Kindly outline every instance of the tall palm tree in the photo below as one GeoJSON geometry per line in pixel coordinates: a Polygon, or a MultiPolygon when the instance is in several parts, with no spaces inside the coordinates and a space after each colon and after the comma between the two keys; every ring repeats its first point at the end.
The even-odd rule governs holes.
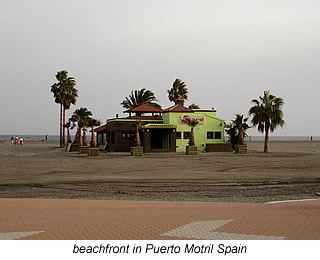
{"type": "MultiPolygon", "coordinates": [[[[65,87],[65,95],[63,101],[62,100],[63,106],[63,124],[67,124],[65,123],[66,117],[66,110],[70,109],[70,108],[72,104],[75,105],[78,95],[78,90],[73,87],[70,85],[65,87]]],[[[63,142],[65,145],[65,128],[63,128],[63,142]]]]}
{"type": "Polygon", "coordinates": [[[129,97],[126,97],[121,104],[122,105],[124,109],[131,109],[136,107],[142,104],[146,104],[148,105],[160,107],[160,105],[155,101],[158,101],[154,95],[154,93],[149,90],[147,90],[144,88],[143,88],[140,90],[131,91],[131,95],[130,93],[129,97]]]}
{"type": "Polygon", "coordinates": [[[247,123],[248,118],[243,118],[245,117],[241,114],[236,114],[236,116],[234,120],[232,120],[230,125],[228,125],[228,129],[226,131],[229,136],[229,141],[232,145],[233,149],[235,145],[240,144],[244,144],[244,139],[247,135],[246,132],[250,127],[247,123]]]}
{"type": "Polygon", "coordinates": [[[51,91],[54,95],[55,101],[56,103],[60,104],[60,147],[64,147],[63,146],[65,142],[65,130],[64,125],[66,124],[65,119],[65,110],[69,109],[71,105],[76,103],[77,95],[78,91],[75,87],[76,83],[74,78],[70,77],[68,77],[68,72],[64,70],[63,71],[57,72],[56,76],[55,76],[58,82],[53,84],[51,87],[51,91]]]}
{"type": "Polygon", "coordinates": [[[191,128],[191,132],[189,142],[189,146],[193,146],[195,145],[194,134],[194,127],[198,125],[199,123],[200,122],[194,119],[188,119],[187,122],[188,124],[191,128]]]}
{"type": "Polygon", "coordinates": [[[95,148],[97,146],[94,133],[94,127],[99,126],[101,125],[101,121],[100,121],[96,119],[90,118],[88,121],[88,127],[91,127],[91,136],[90,147],[95,148]]]}
{"type": "Polygon", "coordinates": [[[186,101],[188,98],[188,89],[186,88],[186,84],[179,79],[176,79],[173,84],[172,88],[169,90],[167,90],[168,94],[168,97],[170,101],[175,103],[176,105],[177,103],[177,101],[176,101],[179,96],[182,96],[186,101]]]}
{"type": "Polygon", "coordinates": [[[74,140],[73,144],[81,144],[81,130],[86,126],[89,119],[92,114],[87,108],[82,107],[80,108],[75,110],[72,115],[70,119],[71,122],[77,126],[77,131],[74,140]]]}
{"type": "Polygon", "coordinates": [[[252,115],[252,121],[253,126],[258,126],[258,131],[263,133],[265,132],[264,152],[269,152],[269,131],[273,132],[279,126],[283,127],[285,123],[283,119],[283,114],[282,109],[284,102],[281,97],[277,97],[271,94],[269,90],[268,91],[264,91],[264,95],[259,97],[259,100],[255,99],[252,100],[253,107],[251,107],[249,111],[249,115],[252,115]]]}

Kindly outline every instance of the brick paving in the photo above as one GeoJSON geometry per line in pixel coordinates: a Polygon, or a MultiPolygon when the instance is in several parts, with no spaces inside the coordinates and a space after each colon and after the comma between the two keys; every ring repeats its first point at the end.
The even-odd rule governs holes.
{"type": "Polygon", "coordinates": [[[126,240],[191,239],[286,239],[297,240],[320,239],[320,200],[312,200],[266,204],[224,203],[192,202],[162,202],[78,200],[46,200],[24,199],[0,199],[0,239],[65,239],[80,240],[84,239],[113,240],[126,240]]]}

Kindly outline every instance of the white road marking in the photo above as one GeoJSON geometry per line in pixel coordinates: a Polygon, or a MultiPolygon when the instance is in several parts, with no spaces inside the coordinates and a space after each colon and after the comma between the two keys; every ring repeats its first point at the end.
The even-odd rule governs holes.
{"type": "Polygon", "coordinates": [[[282,237],[269,236],[257,235],[252,235],[232,233],[220,232],[212,232],[212,231],[221,227],[229,223],[234,220],[215,220],[213,221],[200,221],[191,223],[175,229],[160,235],[162,236],[179,237],[183,238],[198,239],[221,240],[276,240],[285,239],[282,237]]]}
{"type": "Polygon", "coordinates": [[[273,204],[280,203],[295,202],[309,201],[320,200],[318,199],[302,199],[300,200],[291,200],[277,201],[266,202],[266,204],[273,204]]]}
{"type": "Polygon", "coordinates": [[[12,232],[0,233],[0,240],[11,240],[18,239],[24,237],[30,236],[31,235],[38,234],[42,232],[46,232],[44,231],[32,231],[30,232],[12,232]]]}

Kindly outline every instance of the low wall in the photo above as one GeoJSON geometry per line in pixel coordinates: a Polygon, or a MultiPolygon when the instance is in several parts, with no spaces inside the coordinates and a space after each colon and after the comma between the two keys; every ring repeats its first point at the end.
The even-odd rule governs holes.
{"type": "Polygon", "coordinates": [[[230,152],[234,151],[232,149],[232,145],[230,144],[206,144],[206,152],[230,152]]]}

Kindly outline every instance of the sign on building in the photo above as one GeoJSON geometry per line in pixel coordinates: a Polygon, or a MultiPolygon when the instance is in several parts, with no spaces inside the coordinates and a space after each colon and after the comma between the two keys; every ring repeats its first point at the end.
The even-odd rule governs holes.
{"type": "Polygon", "coordinates": [[[181,123],[183,124],[187,124],[188,122],[188,120],[196,120],[200,123],[198,124],[204,124],[204,116],[188,115],[182,115],[181,118],[181,123]]]}

